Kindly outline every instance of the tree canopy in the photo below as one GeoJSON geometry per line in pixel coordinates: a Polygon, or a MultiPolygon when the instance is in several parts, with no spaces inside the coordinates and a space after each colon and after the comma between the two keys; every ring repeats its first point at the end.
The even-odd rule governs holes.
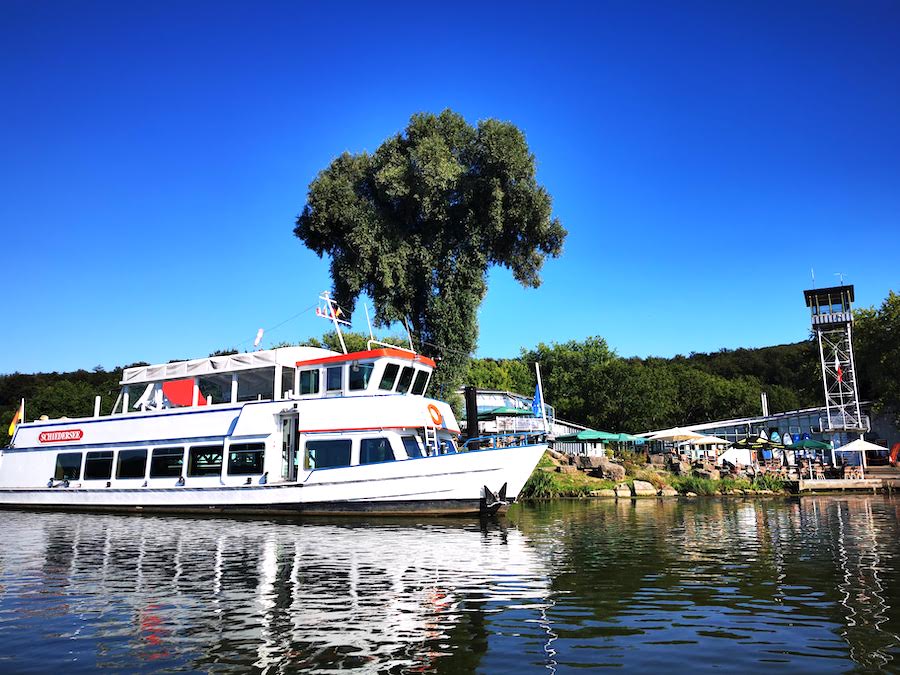
{"type": "Polygon", "coordinates": [[[330,255],[335,300],[351,313],[361,292],[369,296],[375,305],[377,324],[382,326],[408,318],[422,353],[441,359],[435,382],[458,385],[477,342],[477,310],[487,290],[486,273],[491,265],[506,266],[523,286],[538,287],[544,259],[559,256],[567,232],[551,214],[551,196],[535,179],[535,160],[521,131],[511,123],[488,119],[471,126],[458,114],[447,109],[440,114],[413,114],[405,130],[385,140],[374,153],[342,154],[318,175],[309,186],[308,201],[296,222],[295,235],[320,256],[330,255]]]}

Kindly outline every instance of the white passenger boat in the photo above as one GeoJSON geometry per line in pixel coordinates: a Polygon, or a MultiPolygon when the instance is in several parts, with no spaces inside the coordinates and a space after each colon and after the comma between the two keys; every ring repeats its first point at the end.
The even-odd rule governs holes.
{"type": "Polygon", "coordinates": [[[26,422],[17,425],[10,446],[0,451],[0,507],[134,511],[332,514],[354,512],[405,514],[495,513],[515,499],[547,446],[543,434],[526,433],[460,444],[460,428],[449,404],[425,396],[435,362],[406,349],[371,344],[365,352],[341,353],[315,347],[289,347],[125,369],[118,401],[111,415],[26,422]]]}

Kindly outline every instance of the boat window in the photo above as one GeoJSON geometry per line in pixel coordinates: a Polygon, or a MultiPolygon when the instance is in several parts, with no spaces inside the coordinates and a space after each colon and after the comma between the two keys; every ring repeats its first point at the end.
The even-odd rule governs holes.
{"type": "Polygon", "coordinates": [[[169,448],[155,448],[152,452],[150,468],[150,478],[174,477],[180,477],[183,475],[184,447],[171,447],[169,448]]]}
{"type": "Polygon", "coordinates": [[[419,370],[416,375],[415,382],[412,389],[412,394],[416,395],[420,395],[424,393],[426,388],[429,375],[429,372],[425,370],[419,370]]]}
{"type": "Polygon", "coordinates": [[[220,475],[222,466],[222,455],[223,451],[222,446],[201,446],[199,447],[192,447],[189,452],[188,476],[196,477],[197,476],[220,475]]]}
{"type": "Polygon", "coordinates": [[[113,451],[98,451],[96,452],[87,452],[85,461],[84,476],[84,480],[110,480],[112,473],[113,455],[113,451]]]}
{"type": "Polygon", "coordinates": [[[131,479],[144,478],[146,469],[147,453],[146,449],[138,450],[125,450],[119,451],[116,473],[116,479],[131,479]]]}
{"type": "Polygon", "coordinates": [[[267,367],[263,368],[253,369],[237,372],[238,387],[237,398],[238,402],[261,400],[269,400],[273,398],[275,367],[267,367]]]}
{"type": "Polygon", "coordinates": [[[342,440],[310,440],[306,441],[305,468],[310,469],[317,469],[346,466],[350,466],[351,444],[350,439],[342,440]]]}
{"type": "Polygon", "coordinates": [[[394,461],[395,457],[388,438],[381,437],[379,438],[366,438],[361,440],[360,445],[360,464],[367,464],[383,462],[394,461]]]}
{"type": "Polygon", "coordinates": [[[75,453],[61,453],[57,455],[54,479],[59,480],[76,480],[80,478],[82,458],[82,452],[75,453]]]}
{"type": "Polygon", "coordinates": [[[198,376],[198,384],[202,397],[209,403],[215,404],[222,403],[231,403],[232,373],[213,373],[198,376]]]}
{"type": "MultiPolygon", "coordinates": [[[[159,410],[186,407],[191,407],[193,399],[193,378],[184,378],[150,383],[129,388],[130,408],[137,410],[159,410]]],[[[203,400],[198,398],[198,402],[203,400]]]]}
{"type": "Polygon", "coordinates": [[[349,390],[363,390],[367,388],[374,368],[374,363],[357,363],[350,366],[349,373],[349,390]]]}
{"type": "Polygon", "coordinates": [[[295,373],[296,369],[288,366],[282,366],[281,395],[282,399],[287,398],[288,391],[293,391],[294,387],[295,373]]]}
{"type": "Polygon", "coordinates": [[[403,444],[409,458],[419,458],[423,456],[421,450],[418,440],[415,436],[403,436],[402,439],[403,444]]]}
{"type": "Polygon", "coordinates": [[[326,368],[326,391],[340,391],[342,388],[342,376],[343,366],[337,366],[333,367],[326,368]]]}
{"type": "Polygon", "coordinates": [[[229,475],[239,475],[262,474],[263,470],[265,443],[246,443],[244,444],[233,444],[229,447],[228,466],[227,471],[229,475]]]}
{"type": "Polygon", "coordinates": [[[412,367],[408,366],[403,368],[397,386],[397,393],[405,394],[409,389],[412,381],[414,370],[412,367]]]}
{"type": "Polygon", "coordinates": [[[394,363],[390,363],[386,365],[381,381],[379,385],[379,389],[389,391],[393,389],[399,369],[399,365],[394,363]]]}
{"type": "Polygon", "coordinates": [[[320,390],[320,373],[319,369],[314,369],[310,370],[300,370],[300,395],[318,394],[320,390]]]}

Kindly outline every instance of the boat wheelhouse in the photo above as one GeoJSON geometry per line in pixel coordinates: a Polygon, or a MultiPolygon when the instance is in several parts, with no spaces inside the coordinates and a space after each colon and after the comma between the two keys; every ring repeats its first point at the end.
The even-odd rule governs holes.
{"type": "Polygon", "coordinates": [[[10,446],[0,451],[0,506],[109,510],[342,513],[355,512],[444,514],[496,512],[515,499],[546,447],[542,434],[530,433],[470,447],[460,443],[460,428],[449,404],[424,396],[436,363],[410,350],[372,343],[368,350],[345,354],[315,347],[288,347],[125,369],[121,391],[111,414],[74,419],[40,420],[18,424],[10,446]]]}

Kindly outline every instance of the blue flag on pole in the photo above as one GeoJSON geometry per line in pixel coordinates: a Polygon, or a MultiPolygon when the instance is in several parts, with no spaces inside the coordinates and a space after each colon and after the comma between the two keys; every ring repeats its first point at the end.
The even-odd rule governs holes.
{"type": "Polygon", "coordinates": [[[541,393],[538,385],[536,385],[533,400],[532,406],[532,410],[533,414],[537,417],[543,417],[543,410],[541,398],[541,393]]]}

